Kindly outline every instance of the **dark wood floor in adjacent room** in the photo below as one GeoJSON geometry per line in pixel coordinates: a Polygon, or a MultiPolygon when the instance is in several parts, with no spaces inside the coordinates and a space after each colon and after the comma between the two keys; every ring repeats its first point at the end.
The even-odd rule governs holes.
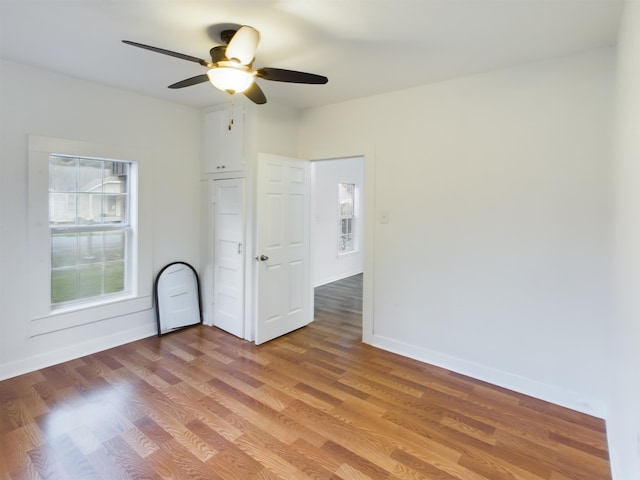
{"type": "Polygon", "coordinates": [[[316,289],[316,321],[309,326],[259,347],[215,329],[199,326],[158,338],[150,338],[0,382],[0,479],[7,479],[269,479],[492,479],[597,480],[610,478],[604,421],[361,344],[361,275],[316,289]]]}

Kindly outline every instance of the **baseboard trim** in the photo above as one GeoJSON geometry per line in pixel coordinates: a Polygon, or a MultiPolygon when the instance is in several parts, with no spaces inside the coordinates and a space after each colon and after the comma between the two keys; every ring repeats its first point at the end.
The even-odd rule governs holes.
{"type": "Polygon", "coordinates": [[[152,336],[157,334],[157,325],[149,323],[135,328],[94,339],[42,354],[37,355],[5,364],[0,366],[0,380],[3,380],[68,361],[115,347],[138,340],[152,336]]]}
{"type": "Polygon", "coordinates": [[[314,288],[338,281],[353,276],[363,273],[362,269],[356,270],[352,272],[348,272],[328,278],[323,279],[318,281],[315,281],[313,285],[314,288]]]}
{"type": "Polygon", "coordinates": [[[376,347],[461,374],[466,375],[485,382],[545,401],[602,419],[606,419],[608,410],[605,402],[599,399],[591,398],[576,392],[493,368],[441,353],[406,343],[377,334],[373,334],[370,338],[370,344],[376,347]]]}

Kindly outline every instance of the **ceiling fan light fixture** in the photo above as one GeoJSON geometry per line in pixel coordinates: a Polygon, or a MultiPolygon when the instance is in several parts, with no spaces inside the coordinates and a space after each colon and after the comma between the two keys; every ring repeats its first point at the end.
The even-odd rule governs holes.
{"type": "Polygon", "coordinates": [[[248,69],[233,65],[219,65],[207,71],[207,75],[211,83],[220,90],[230,93],[242,93],[250,87],[254,80],[254,74],[248,69]]]}

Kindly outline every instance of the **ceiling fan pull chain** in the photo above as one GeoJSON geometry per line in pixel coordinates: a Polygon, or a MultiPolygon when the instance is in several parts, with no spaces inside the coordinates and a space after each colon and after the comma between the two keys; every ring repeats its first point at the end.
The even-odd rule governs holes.
{"type": "Polygon", "coordinates": [[[230,131],[232,130],[232,126],[234,123],[233,113],[234,111],[234,103],[233,96],[231,96],[229,103],[230,104],[229,113],[229,117],[228,130],[230,131]]]}

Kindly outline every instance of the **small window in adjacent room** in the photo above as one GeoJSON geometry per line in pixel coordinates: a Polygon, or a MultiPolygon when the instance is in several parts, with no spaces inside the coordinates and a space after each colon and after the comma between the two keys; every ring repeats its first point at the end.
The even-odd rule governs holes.
{"type": "Polygon", "coordinates": [[[95,301],[102,298],[124,293],[129,289],[129,259],[131,232],[130,218],[129,181],[130,162],[56,155],[50,155],[49,160],[49,222],[51,257],[51,307],[56,308],[88,300],[95,301]]]}
{"type": "Polygon", "coordinates": [[[338,183],[338,194],[339,198],[338,205],[338,254],[355,251],[355,184],[349,183],[338,183]]]}

